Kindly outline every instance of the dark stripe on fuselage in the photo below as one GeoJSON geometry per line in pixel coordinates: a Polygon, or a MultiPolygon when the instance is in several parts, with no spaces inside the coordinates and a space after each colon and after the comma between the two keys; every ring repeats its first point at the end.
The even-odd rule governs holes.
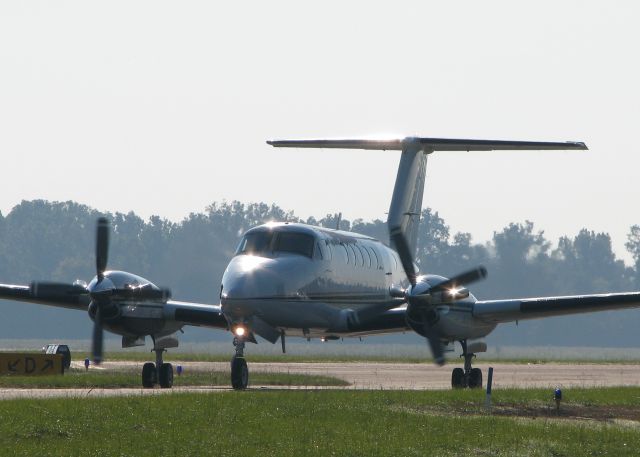
{"type": "Polygon", "coordinates": [[[401,306],[405,301],[401,299],[394,299],[387,296],[378,294],[374,295],[350,294],[328,295],[324,294],[320,295],[285,295],[275,296],[253,297],[226,299],[223,298],[223,303],[241,303],[244,301],[260,301],[299,302],[340,303],[366,303],[368,304],[397,303],[397,306],[401,306]]]}

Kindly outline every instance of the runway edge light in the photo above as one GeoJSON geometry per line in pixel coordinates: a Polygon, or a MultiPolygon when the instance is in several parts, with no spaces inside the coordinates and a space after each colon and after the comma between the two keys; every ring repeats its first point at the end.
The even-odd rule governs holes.
{"type": "Polygon", "coordinates": [[[562,391],[560,388],[556,388],[554,391],[554,398],[556,405],[556,409],[558,412],[560,408],[560,404],[562,400],[562,391]]]}
{"type": "Polygon", "coordinates": [[[493,367],[489,367],[488,371],[488,375],[486,393],[485,407],[488,409],[492,408],[491,407],[491,401],[492,385],[493,371],[493,367]]]}

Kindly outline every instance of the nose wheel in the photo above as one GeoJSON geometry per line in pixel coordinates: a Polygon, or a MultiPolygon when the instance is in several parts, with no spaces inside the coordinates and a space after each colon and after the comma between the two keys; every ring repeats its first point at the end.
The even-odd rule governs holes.
{"type": "Polygon", "coordinates": [[[245,344],[244,340],[236,337],[233,342],[236,352],[231,361],[231,383],[234,390],[243,390],[247,388],[249,379],[249,373],[247,364],[243,353],[245,344]]]}
{"type": "Polygon", "coordinates": [[[471,360],[475,357],[475,353],[469,353],[467,350],[467,340],[461,340],[460,342],[464,353],[460,356],[464,358],[464,368],[454,368],[452,372],[451,384],[453,389],[464,388],[482,388],[483,381],[482,378],[482,371],[478,368],[472,368],[471,360]]]}

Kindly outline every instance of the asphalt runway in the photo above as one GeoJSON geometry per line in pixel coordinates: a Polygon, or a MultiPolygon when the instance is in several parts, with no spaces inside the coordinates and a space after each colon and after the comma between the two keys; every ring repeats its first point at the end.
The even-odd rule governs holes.
{"type": "MultiPolygon", "coordinates": [[[[311,374],[332,376],[346,380],[351,385],[340,389],[403,390],[435,390],[450,389],[451,369],[457,365],[438,367],[428,364],[378,363],[365,362],[334,363],[249,363],[250,372],[284,372],[294,374],[311,374]]],[[[536,387],[580,387],[635,386],[640,385],[640,364],[578,364],[554,363],[532,364],[497,363],[488,364],[478,363],[473,366],[482,369],[485,384],[489,365],[494,368],[493,389],[515,387],[519,388],[536,387]]],[[[6,388],[0,389],[0,399],[21,398],[121,396],[132,395],[156,395],[174,392],[220,392],[232,390],[227,386],[180,387],[180,380],[177,374],[174,389],[154,389],[132,388],[110,389],[18,389],[6,388]]],[[[182,365],[185,377],[194,371],[229,371],[229,362],[175,362],[173,366],[182,365]]],[[[141,370],[142,362],[105,362],[101,367],[90,369],[113,370],[130,369],[136,371],[141,370]]],[[[250,389],[258,390],[307,389],[320,389],[314,386],[277,387],[273,386],[254,386],[250,384],[250,389]]],[[[323,387],[333,389],[337,387],[323,387]]]]}

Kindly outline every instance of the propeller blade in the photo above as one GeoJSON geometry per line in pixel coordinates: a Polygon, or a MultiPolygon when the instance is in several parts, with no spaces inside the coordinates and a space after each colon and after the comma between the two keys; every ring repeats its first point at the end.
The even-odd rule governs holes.
{"type": "Polygon", "coordinates": [[[78,284],[74,284],[40,281],[35,281],[30,284],[30,290],[33,297],[35,298],[51,300],[60,299],[67,299],[81,295],[87,294],[88,292],[86,288],[78,284]]]}
{"type": "Polygon", "coordinates": [[[108,260],[109,238],[110,225],[108,219],[104,217],[100,217],[97,222],[96,237],[96,265],[97,275],[100,280],[103,276],[103,274],[106,269],[108,260]]]}
{"type": "Polygon", "coordinates": [[[444,352],[444,348],[442,343],[439,338],[435,337],[427,337],[427,341],[430,347],[434,361],[438,366],[443,366],[445,363],[444,352]]]}
{"type": "Polygon", "coordinates": [[[93,360],[95,364],[100,364],[103,359],[103,333],[101,311],[100,306],[98,303],[96,313],[94,320],[94,324],[92,344],[92,354],[93,360]]]}
{"type": "Polygon", "coordinates": [[[108,303],[111,299],[114,293],[114,289],[105,289],[101,290],[94,291],[94,290],[90,291],[91,298],[95,301],[97,306],[100,306],[99,303],[107,302],[108,303]]]}
{"type": "Polygon", "coordinates": [[[431,351],[434,361],[438,366],[442,366],[445,364],[444,351],[444,347],[440,339],[437,334],[433,329],[427,316],[427,312],[423,311],[422,316],[423,314],[423,332],[426,339],[430,347],[431,351]]]}
{"type": "Polygon", "coordinates": [[[453,277],[431,288],[430,292],[440,292],[449,289],[456,289],[467,284],[483,279],[487,276],[487,271],[485,267],[481,266],[478,267],[453,277]]]}
{"type": "Polygon", "coordinates": [[[390,236],[394,243],[406,275],[412,286],[415,286],[416,282],[417,273],[414,266],[414,260],[407,241],[406,238],[402,232],[399,231],[391,234],[390,236]]]}

